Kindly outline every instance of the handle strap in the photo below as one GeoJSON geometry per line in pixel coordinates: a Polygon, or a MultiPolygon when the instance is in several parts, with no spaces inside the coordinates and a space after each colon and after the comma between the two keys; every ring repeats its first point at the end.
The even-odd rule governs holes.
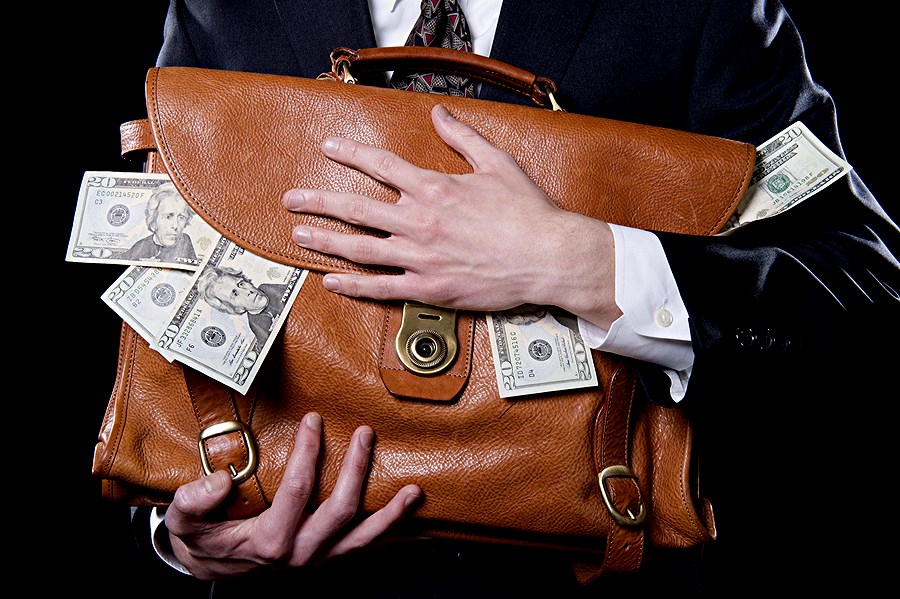
{"type": "Polygon", "coordinates": [[[319,78],[331,78],[346,82],[355,83],[355,79],[350,73],[351,68],[355,71],[407,71],[428,70],[468,77],[510,90],[532,100],[537,106],[561,110],[554,97],[557,87],[553,81],[507,63],[472,53],[445,48],[397,46],[393,47],[358,49],[339,47],[331,52],[332,72],[323,74],[319,78]]]}

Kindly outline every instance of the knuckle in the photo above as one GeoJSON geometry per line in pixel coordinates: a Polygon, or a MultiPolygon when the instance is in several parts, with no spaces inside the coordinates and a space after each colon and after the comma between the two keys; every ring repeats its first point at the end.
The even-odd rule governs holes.
{"type": "Polygon", "coordinates": [[[393,275],[386,275],[374,278],[373,293],[374,299],[383,299],[391,297],[391,294],[394,287],[393,284],[393,275]]]}
{"type": "Polygon", "coordinates": [[[289,555],[290,548],[289,543],[282,538],[271,535],[261,539],[255,544],[257,557],[259,559],[267,564],[275,564],[284,562],[289,555]]]}
{"type": "Polygon", "coordinates": [[[432,202],[440,202],[446,199],[450,194],[450,187],[445,177],[441,176],[423,176],[420,185],[421,192],[424,198],[432,202]]]}
{"type": "Polygon", "coordinates": [[[359,149],[356,145],[352,143],[348,143],[338,142],[337,151],[347,158],[353,160],[357,157],[359,149]]]}
{"type": "Polygon", "coordinates": [[[346,219],[347,222],[353,224],[363,224],[367,222],[369,213],[370,213],[368,202],[357,200],[350,202],[346,219]]]}
{"type": "Polygon", "coordinates": [[[348,457],[345,461],[344,465],[347,469],[350,477],[358,479],[364,479],[368,471],[369,461],[367,456],[355,455],[352,457],[348,457]]]}
{"type": "Polygon", "coordinates": [[[354,277],[348,277],[342,280],[342,289],[344,294],[351,296],[358,297],[360,294],[360,286],[358,280],[354,277]]]}
{"type": "MultiPolygon", "coordinates": [[[[444,234],[442,221],[439,215],[435,214],[423,214],[414,222],[412,226],[415,233],[415,238],[421,242],[429,242],[438,239],[444,238],[444,234]]],[[[418,258],[423,258],[423,255],[418,258]]]]}
{"type": "Polygon", "coordinates": [[[325,213],[328,208],[328,202],[326,196],[322,193],[317,191],[315,192],[309,192],[305,197],[306,206],[310,211],[318,214],[325,213]]]}
{"type": "Polygon", "coordinates": [[[325,230],[317,231],[312,235],[311,246],[325,253],[332,253],[333,247],[333,240],[331,235],[325,230]]]}
{"type": "Polygon", "coordinates": [[[379,156],[374,162],[373,169],[376,176],[381,179],[387,179],[394,169],[396,162],[396,158],[393,154],[385,153],[379,156]]]}
{"type": "Polygon", "coordinates": [[[475,143],[481,140],[482,136],[475,130],[461,121],[455,121],[455,135],[463,141],[470,143],[475,143]]]}
{"type": "Polygon", "coordinates": [[[306,477],[290,477],[282,482],[281,488],[285,490],[288,495],[293,498],[305,502],[311,495],[313,488],[313,482],[306,477]]]}
{"type": "MultiPolygon", "coordinates": [[[[191,514],[195,512],[194,503],[195,494],[190,485],[183,485],[176,490],[172,502],[172,506],[182,513],[191,514]]],[[[170,518],[170,520],[176,520],[180,521],[180,519],[170,518]]]]}
{"type": "Polygon", "coordinates": [[[357,502],[350,498],[342,497],[336,498],[332,497],[332,505],[330,506],[331,514],[337,523],[342,527],[351,521],[356,514],[357,510],[357,502]]]}
{"type": "Polygon", "coordinates": [[[453,306],[458,296],[459,292],[458,288],[447,279],[429,279],[422,287],[422,294],[428,298],[431,303],[446,306],[453,306]]]}
{"type": "Polygon", "coordinates": [[[368,264],[374,264],[376,261],[376,249],[374,245],[373,240],[369,235],[359,235],[357,238],[354,251],[354,257],[357,262],[368,264]]]}

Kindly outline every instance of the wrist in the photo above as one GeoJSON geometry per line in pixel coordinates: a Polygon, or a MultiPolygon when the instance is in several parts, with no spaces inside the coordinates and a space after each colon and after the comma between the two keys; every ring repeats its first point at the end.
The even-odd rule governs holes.
{"type": "Polygon", "coordinates": [[[556,306],[600,327],[606,329],[623,314],[616,303],[615,290],[615,243],[612,231],[607,223],[575,213],[566,213],[560,231],[559,240],[546,264],[556,265],[543,269],[534,293],[539,298],[536,304],[556,306]]]}

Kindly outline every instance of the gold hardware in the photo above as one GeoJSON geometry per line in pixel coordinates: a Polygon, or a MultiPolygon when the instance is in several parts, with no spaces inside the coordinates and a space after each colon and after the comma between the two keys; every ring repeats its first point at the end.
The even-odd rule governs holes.
{"type": "Polygon", "coordinates": [[[418,374],[431,375],[440,373],[452,364],[458,353],[458,341],[456,335],[457,311],[453,309],[441,308],[414,302],[404,302],[401,326],[397,334],[395,345],[398,356],[405,367],[418,374]]]}
{"type": "Polygon", "coordinates": [[[228,465],[232,478],[236,484],[242,482],[251,476],[257,467],[258,459],[256,445],[250,432],[244,424],[238,421],[227,421],[212,425],[201,431],[199,438],[199,449],[203,472],[208,475],[214,472],[205,448],[205,441],[219,435],[238,432],[243,436],[247,451],[247,463],[239,472],[232,463],[228,465]]]}
{"type": "Polygon", "coordinates": [[[554,111],[566,112],[557,102],[553,93],[547,90],[547,94],[551,103],[552,109],[554,111]]]}
{"type": "Polygon", "coordinates": [[[623,465],[614,465],[606,468],[598,474],[598,479],[603,500],[610,515],[615,522],[626,527],[636,527],[642,524],[646,516],[644,505],[641,502],[639,513],[635,516],[630,508],[626,508],[627,516],[619,512],[613,505],[606,488],[605,482],[607,478],[616,477],[625,477],[634,479],[637,485],[637,478],[630,469],[623,465]]]}
{"type": "Polygon", "coordinates": [[[349,67],[350,61],[345,57],[332,58],[332,72],[338,75],[344,83],[356,84],[357,80],[350,72],[349,67]]]}
{"type": "Polygon", "coordinates": [[[349,70],[349,61],[343,60],[339,62],[340,74],[344,83],[357,84],[357,78],[353,77],[349,70]]]}

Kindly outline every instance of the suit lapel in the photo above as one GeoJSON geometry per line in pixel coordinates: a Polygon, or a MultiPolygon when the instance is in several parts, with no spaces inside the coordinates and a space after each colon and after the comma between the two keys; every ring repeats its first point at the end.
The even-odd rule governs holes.
{"type": "MultiPolygon", "coordinates": [[[[499,18],[491,53],[491,57],[525,69],[539,76],[547,77],[557,83],[562,81],[576,47],[584,35],[583,30],[600,4],[599,0],[567,0],[563,2],[548,2],[544,0],[504,0],[499,18]],[[522,45],[522,39],[532,39],[534,43],[522,45]]],[[[493,86],[484,86],[481,95],[483,99],[510,101],[515,97],[519,103],[529,103],[524,99],[493,86]]]]}
{"type": "Polygon", "coordinates": [[[329,54],[335,47],[367,48],[376,46],[367,0],[357,0],[345,3],[339,15],[332,14],[331,2],[302,2],[286,0],[272,0],[302,75],[312,78],[330,69],[329,54]]]}

